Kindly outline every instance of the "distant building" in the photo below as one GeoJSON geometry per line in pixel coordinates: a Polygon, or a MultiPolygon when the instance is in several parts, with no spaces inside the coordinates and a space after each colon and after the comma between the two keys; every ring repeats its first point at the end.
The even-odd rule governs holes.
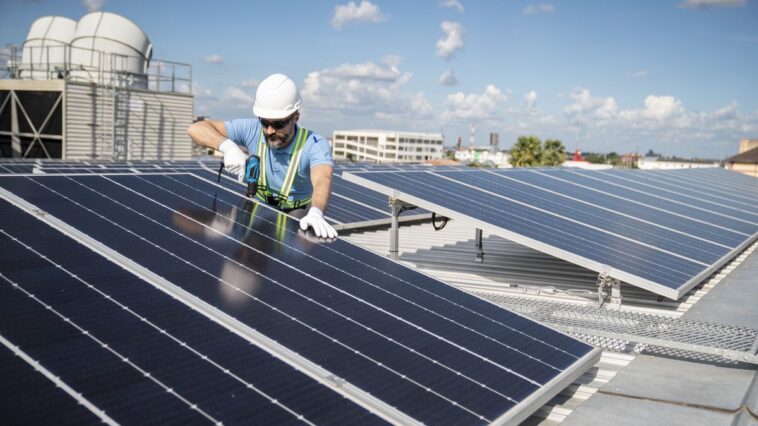
{"type": "Polygon", "coordinates": [[[494,153],[498,150],[499,144],[499,134],[497,133],[490,133],[489,138],[489,144],[490,150],[494,153]]]}
{"type": "Polygon", "coordinates": [[[486,165],[490,164],[499,168],[509,168],[513,166],[510,163],[510,156],[507,150],[497,150],[493,152],[490,148],[468,148],[468,149],[455,150],[455,159],[465,163],[470,163],[472,162],[486,165]]]}
{"type": "Polygon", "coordinates": [[[719,167],[719,162],[712,160],[684,159],[673,158],[669,159],[658,157],[644,157],[639,159],[638,166],[641,169],[673,169],[696,168],[708,168],[719,167]]]}
{"type": "Polygon", "coordinates": [[[740,142],[738,154],[741,154],[752,150],[756,148],[758,148],[758,139],[742,139],[740,142]]]}
{"type": "MultiPolygon", "coordinates": [[[[752,176],[758,177],[758,145],[754,148],[731,157],[726,160],[726,169],[731,170],[752,176]]],[[[742,149],[742,142],[740,147],[742,149]]]]}
{"type": "Polygon", "coordinates": [[[333,133],[332,147],[334,160],[368,161],[379,163],[391,163],[395,162],[416,163],[442,159],[444,151],[443,146],[443,138],[441,133],[422,133],[378,130],[338,130],[333,133]]]}

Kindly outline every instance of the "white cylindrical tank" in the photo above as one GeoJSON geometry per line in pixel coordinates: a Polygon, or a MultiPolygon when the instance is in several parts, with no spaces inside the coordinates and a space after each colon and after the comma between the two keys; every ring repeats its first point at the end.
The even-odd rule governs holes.
{"type": "Polygon", "coordinates": [[[65,67],[69,44],[73,39],[77,22],[68,18],[57,16],[47,16],[39,18],[32,23],[23,46],[22,59],[20,67],[21,77],[42,80],[60,78],[65,67]]]}
{"type": "Polygon", "coordinates": [[[93,12],[82,17],[77,23],[74,36],[71,42],[70,57],[72,67],[71,76],[73,80],[103,83],[108,83],[113,79],[134,87],[147,87],[146,73],[152,54],[152,46],[146,34],[135,24],[126,18],[116,14],[105,12],[93,12]]]}

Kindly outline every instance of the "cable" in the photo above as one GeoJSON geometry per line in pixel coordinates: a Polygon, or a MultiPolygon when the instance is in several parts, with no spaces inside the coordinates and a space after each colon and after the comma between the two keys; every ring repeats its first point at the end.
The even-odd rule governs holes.
{"type": "Polygon", "coordinates": [[[448,221],[448,217],[442,217],[442,221],[441,225],[438,226],[436,223],[436,213],[432,212],[432,224],[435,231],[439,231],[445,227],[448,221]]]}

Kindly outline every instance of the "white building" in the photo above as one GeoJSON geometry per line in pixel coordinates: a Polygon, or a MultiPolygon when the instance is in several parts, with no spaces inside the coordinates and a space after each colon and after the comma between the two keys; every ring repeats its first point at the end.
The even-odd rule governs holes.
{"type": "Polygon", "coordinates": [[[639,160],[638,165],[639,169],[672,169],[695,168],[708,168],[719,167],[719,163],[717,161],[697,160],[685,160],[681,159],[671,160],[662,159],[658,157],[644,157],[639,160]]]}
{"type": "Polygon", "coordinates": [[[493,152],[490,148],[468,148],[455,151],[455,159],[464,163],[474,162],[484,164],[491,163],[500,168],[509,168],[513,166],[510,163],[510,156],[507,150],[497,150],[493,152]]]}
{"type": "Polygon", "coordinates": [[[369,161],[379,163],[387,163],[402,162],[406,163],[438,160],[443,157],[443,138],[441,133],[422,133],[376,130],[338,130],[333,133],[332,147],[334,160],[350,159],[354,161],[369,161]]]}

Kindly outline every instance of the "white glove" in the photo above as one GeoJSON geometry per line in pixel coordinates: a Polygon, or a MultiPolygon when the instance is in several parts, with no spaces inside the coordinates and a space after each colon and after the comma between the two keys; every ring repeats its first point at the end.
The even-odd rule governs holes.
{"type": "Polygon", "coordinates": [[[336,230],[329,224],[326,221],[323,217],[323,212],[319,209],[315,207],[311,207],[309,210],[307,215],[300,220],[300,228],[305,232],[310,226],[317,237],[328,238],[334,239],[338,235],[336,230]]]}
{"type": "Polygon", "coordinates": [[[223,153],[224,168],[229,173],[237,176],[239,182],[243,181],[247,159],[247,157],[236,143],[229,139],[227,139],[219,145],[218,150],[223,153]]]}

